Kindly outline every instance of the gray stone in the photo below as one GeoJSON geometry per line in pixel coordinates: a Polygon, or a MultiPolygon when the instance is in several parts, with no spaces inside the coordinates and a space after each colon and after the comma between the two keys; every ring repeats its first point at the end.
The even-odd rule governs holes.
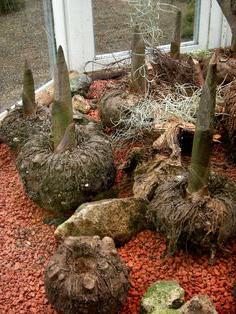
{"type": "Polygon", "coordinates": [[[180,314],[217,314],[217,312],[214,307],[213,303],[211,301],[208,296],[204,295],[200,295],[194,297],[183,305],[181,308],[180,314]]]}
{"type": "Polygon", "coordinates": [[[133,198],[124,198],[122,199],[107,199],[99,201],[82,204],[71,217],[56,229],[55,234],[56,238],[63,239],[69,236],[93,236],[97,235],[101,237],[108,236],[113,238],[116,243],[122,244],[130,240],[133,235],[147,227],[145,218],[146,210],[146,203],[145,201],[133,198]]]}
{"type": "Polygon", "coordinates": [[[70,86],[72,95],[77,94],[81,94],[79,95],[85,96],[88,91],[90,86],[92,82],[92,79],[88,76],[84,74],[74,74],[72,78],[70,80],[70,86]]]}
{"type": "Polygon", "coordinates": [[[143,297],[141,301],[141,305],[142,313],[151,314],[159,314],[180,313],[179,309],[185,301],[183,300],[185,292],[176,281],[158,281],[149,287],[143,297]]]}

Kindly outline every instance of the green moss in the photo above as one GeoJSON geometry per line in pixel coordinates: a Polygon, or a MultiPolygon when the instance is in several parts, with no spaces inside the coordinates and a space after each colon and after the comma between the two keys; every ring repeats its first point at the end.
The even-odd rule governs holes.
{"type": "Polygon", "coordinates": [[[183,300],[184,294],[184,290],[180,287],[178,283],[174,281],[158,281],[150,287],[144,295],[142,301],[142,307],[143,313],[154,314],[164,314],[179,313],[178,309],[181,307],[184,302],[183,300]]]}

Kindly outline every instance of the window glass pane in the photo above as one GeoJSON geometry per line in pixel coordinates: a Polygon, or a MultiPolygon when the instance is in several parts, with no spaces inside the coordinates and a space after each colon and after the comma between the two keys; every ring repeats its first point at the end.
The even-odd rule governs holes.
{"type": "MultiPolygon", "coordinates": [[[[140,0],[92,0],[93,4],[94,29],[95,39],[95,46],[96,54],[110,53],[120,51],[129,50],[130,48],[131,33],[130,26],[130,13],[134,12],[134,8],[140,0]]],[[[159,19],[157,19],[159,28],[162,30],[162,35],[159,39],[159,44],[166,44],[170,43],[174,28],[175,14],[172,12],[177,12],[170,6],[173,5],[181,9],[183,15],[182,32],[182,41],[186,41],[193,40],[194,27],[195,9],[196,4],[194,0],[166,0],[162,2],[168,5],[161,5],[161,11],[159,11],[159,19]]],[[[145,0],[148,2],[151,0],[145,0]]],[[[155,0],[152,0],[155,4],[155,0]]]]}
{"type": "Polygon", "coordinates": [[[44,24],[43,5],[43,0],[1,0],[0,13],[0,62],[1,66],[0,75],[0,112],[14,104],[18,100],[20,99],[22,90],[22,78],[23,74],[24,60],[27,59],[32,69],[35,81],[35,86],[36,88],[42,85],[50,79],[49,57],[48,50],[47,37],[44,24]]]}

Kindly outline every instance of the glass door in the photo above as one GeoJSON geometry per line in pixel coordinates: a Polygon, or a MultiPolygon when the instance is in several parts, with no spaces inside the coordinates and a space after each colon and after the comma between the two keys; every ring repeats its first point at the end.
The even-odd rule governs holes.
{"type": "Polygon", "coordinates": [[[170,43],[174,29],[176,9],[180,9],[182,13],[182,42],[190,42],[197,38],[198,29],[195,27],[199,12],[199,1],[195,0],[165,0],[163,4],[162,3],[158,4],[159,1],[150,1],[118,0],[93,0],[93,20],[95,40],[95,47],[96,55],[101,55],[107,53],[111,53],[128,50],[130,49],[131,35],[130,19],[135,15],[142,14],[147,14],[147,23],[152,14],[153,21],[149,20],[150,24],[147,27],[159,28],[160,32],[160,37],[159,44],[162,45],[170,43]],[[148,2],[152,3],[146,13],[143,4],[149,5],[148,2]],[[150,25],[154,22],[156,25],[150,25]],[[153,12],[148,12],[152,10],[153,8],[153,12]]]}
{"type": "Polygon", "coordinates": [[[43,1],[39,0],[3,0],[0,13],[0,62],[1,66],[0,77],[0,113],[15,104],[21,97],[22,87],[23,68],[25,59],[27,59],[32,69],[35,81],[35,87],[37,88],[43,85],[51,79],[49,53],[47,35],[49,35],[48,30],[45,24],[43,1]]]}

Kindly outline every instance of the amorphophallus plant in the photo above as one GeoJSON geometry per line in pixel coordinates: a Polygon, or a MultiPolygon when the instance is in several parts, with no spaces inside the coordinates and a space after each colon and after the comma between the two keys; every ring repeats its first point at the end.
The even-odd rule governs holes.
{"type": "Polygon", "coordinates": [[[148,212],[148,217],[153,224],[166,235],[168,242],[168,249],[171,254],[179,247],[194,247],[201,251],[210,250],[213,257],[217,247],[222,247],[223,243],[231,237],[235,235],[236,229],[236,185],[227,178],[215,174],[210,171],[210,159],[211,155],[214,126],[216,95],[216,76],[217,58],[214,54],[209,63],[207,77],[202,92],[199,106],[193,145],[191,163],[189,172],[183,172],[182,175],[178,175],[168,179],[156,189],[153,199],[151,200],[148,212]]]}
{"type": "Polygon", "coordinates": [[[106,136],[101,133],[94,127],[93,123],[83,126],[75,125],[73,122],[71,95],[68,72],[62,48],[58,47],[57,60],[54,81],[55,98],[52,109],[52,133],[41,133],[31,138],[23,147],[17,159],[17,164],[26,192],[30,198],[44,208],[51,210],[59,211],[75,209],[82,203],[90,200],[99,193],[110,188],[114,182],[115,174],[115,169],[111,146],[109,141],[106,136]]]}

